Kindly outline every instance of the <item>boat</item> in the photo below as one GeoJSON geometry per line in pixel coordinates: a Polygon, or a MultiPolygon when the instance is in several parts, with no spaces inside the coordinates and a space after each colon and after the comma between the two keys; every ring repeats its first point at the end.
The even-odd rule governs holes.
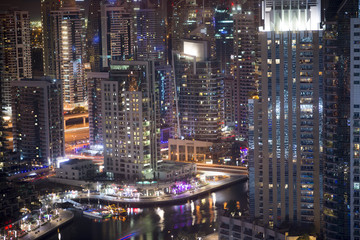
{"type": "Polygon", "coordinates": [[[114,210],[113,209],[112,214],[115,216],[125,216],[127,215],[127,211],[126,210],[122,208],[119,208],[114,210]]]}
{"type": "Polygon", "coordinates": [[[84,210],[83,213],[84,215],[97,218],[103,219],[111,217],[112,215],[108,210],[104,209],[97,209],[99,210],[94,209],[90,209],[88,210],[84,210]]]}
{"type": "Polygon", "coordinates": [[[114,216],[127,216],[127,212],[126,209],[120,207],[116,207],[113,203],[113,205],[109,205],[107,208],[111,213],[114,216]]]}

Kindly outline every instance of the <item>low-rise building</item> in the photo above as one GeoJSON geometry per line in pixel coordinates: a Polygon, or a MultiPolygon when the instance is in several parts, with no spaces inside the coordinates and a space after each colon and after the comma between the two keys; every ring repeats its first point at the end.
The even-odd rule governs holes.
{"type": "Polygon", "coordinates": [[[81,180],[90,179],[94,177],[96,172],[96,168],[94,163],[90,160],[76,159],[71,159],[70,161],[64,162],[60,164],[59,168],[56,168],[56,177],[58,178],[76,180],[81,180]]]}
{"type": "Polygon", "coordinates": [[[165,159],[173,161],[197,162],[205,162],[209,160],[211,161],[211,149],[214,143],[209,142],[192,140],[170,139],[168,139],[168,144],[167,151],[163,156],[165,159]]]}
{"type": "MultiPolygon", "coordinates": [[[[236,218],[234,217],[221,216],[220,219],[219,236],[219,240],[257,240],[261,239],[272,240],[296,240],[301,236],[298,234],[293,234],[290,228],[280,229],[273,229],[262,224],[258,220],[245,217],[236,218]]],[[[308,236],[310,240],[316,240],[316,237],[312,236],[308,236]]]]}
{"type": "Polygon", "coordinates": [[[197,171],[197,167],[195,163],[186,163],[178,162],[166,161],[162,161],[162,162],[158,164],[158,179],[163,180],[172,180],[174,181],[182,179],[193,176],[197,171]]]}

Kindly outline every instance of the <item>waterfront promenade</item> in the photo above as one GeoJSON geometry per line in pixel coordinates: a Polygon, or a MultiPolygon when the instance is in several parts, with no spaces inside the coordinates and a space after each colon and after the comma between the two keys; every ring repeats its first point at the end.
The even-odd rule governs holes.
{"type": "Polygon", "coordinates": [[[229,186],[238,182],[246,181],[248,176],[229,176],[231,177],[222,180],[214,181],[210,182],[209,184],[199,188],[176,195],[170,194],[163,195],[158,197],[146,197],[134,198],[118,197],[109,195],[101,194],[91,194],[89,195],[85,194],[81,194],[76,198],[82,200],[89,199],[93,199],[98,200],[125,205],[128,207],[144,207],[158,205],[162,205],[177,204],[198,198],[199,196],[207,194],[229,186]]]}
{"type": "Polygon", "coordinates": [[[29,233],[19,239],[24,240],[45,239],[45,237],[57,231],[57,229],[71,221],[73,219],[74,215],[71,211],[63,210],[59,210],[59,217],[56,219],[48,221],[47,223],[34,230],[30,231],[29,233]]]}

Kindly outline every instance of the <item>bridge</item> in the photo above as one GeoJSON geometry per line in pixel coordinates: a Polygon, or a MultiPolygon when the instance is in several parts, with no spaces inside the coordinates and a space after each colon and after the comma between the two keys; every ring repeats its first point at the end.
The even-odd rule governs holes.
{"type": "Polygon", "coordinates": [[[237,175],[243,175],[248,176],[248,171],[247,167],[239,166],[228,165],[212,164],[199,163],[193,162],[179,161],[177,162],[190,163],[195,163],[197,166],[197,170],[200,171],[208,171],[219,172],[237,175]]]}
{"type": "Polygon", "coordinates": [[[81,113],[77,114],[68,114],[64,115],[64,130],[66,130],[66,121],[72,119],[82,118],[83,120],[83,124],[85,127],[86,123],[86,119],[88,119],[89,115],[88,113],[81,113]]]}
{"type": "Polygon", "coordinates": [[[236,166],[226,165],[210,164],[196,163],[198,172],[199,171],[209,171],[227,173],[233,175],[243,175],[248,176],[248,170],[246,167],[236,166]]]}

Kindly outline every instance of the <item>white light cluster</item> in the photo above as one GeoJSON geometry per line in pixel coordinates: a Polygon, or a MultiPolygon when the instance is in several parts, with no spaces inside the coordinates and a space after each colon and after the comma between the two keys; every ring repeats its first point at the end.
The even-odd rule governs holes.
{"type": "Polygon", "coordinates": [[[282,1],[282,7],[276,6],[279,4],[279,0],[269,0],[263,1],[262,12],[262,19],[264,19],[264,26],[259,30],[266,31],[275,31],[279,32],[284,31],[314,31],[321,30],[321,5],[319,1],[317,1],[317,4],[308,4],[305,6],[298,8],[302,3],[296,4],[289,8],[289,6],[285,6],[285,4],[291,4],[290,2],[282,1]]]}

